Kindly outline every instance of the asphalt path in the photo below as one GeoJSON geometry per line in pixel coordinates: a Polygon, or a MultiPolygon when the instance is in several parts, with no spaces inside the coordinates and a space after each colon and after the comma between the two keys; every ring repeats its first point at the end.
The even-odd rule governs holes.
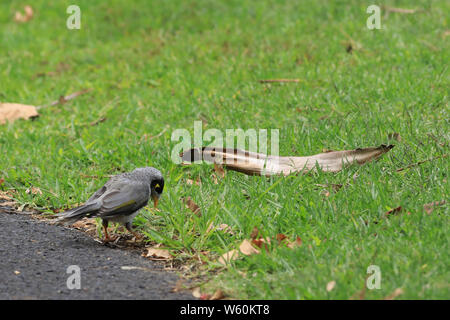
{"type": "Polygon", "coordinates": [[[99,243],[83,232],[77,230],[49,224],[32,218],[28,215],[8,213],[0,208],[0,299],[159,299],[194,299],[189,291],[172,292],[178,279],[176,274],[165,271],[159,263],[143,258],[137,251],[114,248],[99,243]]]}

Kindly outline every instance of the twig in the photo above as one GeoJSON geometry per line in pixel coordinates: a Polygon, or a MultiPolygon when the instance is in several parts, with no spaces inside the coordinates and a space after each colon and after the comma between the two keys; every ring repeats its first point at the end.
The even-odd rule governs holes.
{"type": "Polygon", "coordinates": [[[411,164],[405,167],[397,169],[396,172],[400,172],[415,166],[417,166],[426,162],[433,161],[437,159],[443,158],[447,157],[447,154],[444,154],[444,155],[432,158],[427,159],[422,161],[416,162],[418,163],[411,164]]]}
{"type": "Polygon", "coordinates": [[[260,83],[288,83],[292,82],[297,83],[301,81],[300,79],[268,79],[264,80],[259,80],[260,83]]]}
{"type": "Polygon", "coordinates": [[[143,141],[147,142],[148,141],[157,138],[161,136],[166,132],[169,127],[167,124],[164,129],[161,132],[154,136],[149,136],[146,134],[144,134],[141,138],[139,142],[139,145],[143,141]]]}
{"type": "Polygon", "coordinates": [[[38,110],[45,107],[54,106],[59,104],[63,104],[81,95],[90,91],[92,90],[90,89],[85,89],[74,93],[67,96],[60,96],[60,98],[59,99],[52,102],[48,105],[38,106],[36,107],[38,110]]]}

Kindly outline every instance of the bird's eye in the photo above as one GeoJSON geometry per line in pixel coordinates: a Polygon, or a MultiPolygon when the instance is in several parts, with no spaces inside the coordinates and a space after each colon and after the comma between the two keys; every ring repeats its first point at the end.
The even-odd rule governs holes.
{"type": "Polygon", "coordinates": [[[163,190],[164,184],[162,183],[156,183],[154,186],[154,190],[159,194],[161,194],[163,190]]]}

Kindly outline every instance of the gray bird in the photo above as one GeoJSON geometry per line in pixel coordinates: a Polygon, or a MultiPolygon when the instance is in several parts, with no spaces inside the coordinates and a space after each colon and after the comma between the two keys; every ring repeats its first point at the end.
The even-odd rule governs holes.
{"type": "Polygon", "coordinates": [[[109,222],[117,222],[125,225],[128,231],[137,237],[139,236],[132,230],[132,222],[134,218],[138,213],[140,209],[147,205],[150,197],[153,199],[155,208],[157,207],[158,201],[164,189],[164,180],[160,171],[152,167],[147,167],[143,168],[138,168],[131,172],[124,173],[114,176],[104,184],[104,186],[95,192],[84,205],[78,207],[59,214],[56,223],[70,224],[85,217],[98,217],[102,218],[103,225],[105,236],[105,241],[110,241],[107,229],[109,222]]]}

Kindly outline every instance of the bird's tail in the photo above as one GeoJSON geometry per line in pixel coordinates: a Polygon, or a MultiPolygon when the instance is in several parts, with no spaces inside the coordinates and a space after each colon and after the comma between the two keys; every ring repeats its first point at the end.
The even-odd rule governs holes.
{"type": "Polygon", "coordinates": [[[86,204],[58,214],[57,216],[58,218],[53,222],[56,223],[71,224],[85,217],[89,217],[93,216],[97,213],[100,208],[100,204],[98,202],[94,202],[92,203],[86,204]]]}

